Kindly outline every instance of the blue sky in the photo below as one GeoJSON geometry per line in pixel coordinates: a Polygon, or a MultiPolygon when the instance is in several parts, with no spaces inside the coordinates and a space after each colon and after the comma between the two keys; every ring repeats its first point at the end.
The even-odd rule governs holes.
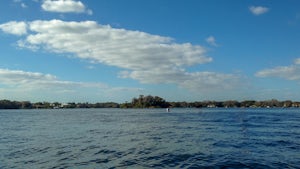
{"type": "Polygon", "coordinates": [[[0,99],[39,101],[82,102],[103,102],[107,101],[124,102],[141,94],[146,95],[157,95],[169,101],[236,100],[246,100],[250,99],[261,100],[273,99],[284,100],[300,100],[300,96],[297,92],[300,88],[300,2],[296,0],[278,1],[238,1],[232,0],[226,1],[212,0],[206,1],[190,0],[186,1],[172,0],[155,1],[149,0],[117,0],[2,0],[0,7],[0,37],[1,41],[0,84],[0,99]]]}

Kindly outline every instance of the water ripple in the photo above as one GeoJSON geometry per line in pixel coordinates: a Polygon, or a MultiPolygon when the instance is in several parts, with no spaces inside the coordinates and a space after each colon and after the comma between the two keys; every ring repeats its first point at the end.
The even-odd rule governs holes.
{"type": "Polygon", "coordinates": [[[130,109],[126,110],[120,109],[87,109],[73,110],[38,110],[0,111],[0,155],[0,169],[44,168],[49,169],[72,168],[109,168],[113,169],[132,168],[180,168],[184,169],[203,168],[224,169],[228,168],[263,169],[287,168],[292,169],[300,168],[300,159],[299,155],[300,147],[299,135],[300,117],[300,111],[286,109],[278,110],[235,109],[176,109],[169,113],[162,109],[136,110],[130,109]]]}

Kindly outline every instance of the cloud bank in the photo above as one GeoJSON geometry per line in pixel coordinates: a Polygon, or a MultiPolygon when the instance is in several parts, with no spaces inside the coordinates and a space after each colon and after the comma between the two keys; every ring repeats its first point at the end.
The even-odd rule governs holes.
{"type": "Polygon", "coordinates": [[[20,46],[18,47],[27,48],[33,50],[45,50],[56,53],[69,53],[81,59],[89,60],[93,62],[117,67],[121,69],[119,73],[119,78],[129,78],[137,80],[142,83],[155,84],[161,83],[170,84],[175,84],[180,87],[186,88],[193,91],[198,90],[204,91],[220,89],[227,89],[236,87],[239,77],[232,74],[225,74],[213,72],[188,72],[186,69],[192,66],[208,63],[212,61],[211,57],[206,56],[206,50],[201,46],[188,43],[176,44],[172,38],[149,34],[144,32],[113,28],[108,25],[102,25],[93,21],[73,22],[67,22],[60,20],[38,20],[30,22],[10,22],[0,25],[0,29],[4,32],[16,35],[26,35],[16,43],[20,46]]]}
{"type": "MultiPolygon", "coordinates": [[[[98,82],[80,82],[60,80],[59,78],[53,75],[49,74],[45,74],[37,72],[31,72],[19,70],[0,69],[0,91],[1,97],[10,98],[21,100],[23,96],[25,100],[31,97],[33,100],[42,101],[37,98],[39,98],[56,101],[60,100],[61,101],[81,101],[83,97],[85,101],[91,101],[95,102],[102,101],[100,96],[113,100],[117,100],[120,95],[129,95],[133,93],[136,95],[144,90],[140,88],[116,87],[112,87],[106,84],[98,82]],[[74,100],[69,99],[70,96],[74,100]],[[93,99],[98,98],[97,101],[93,99]]],[[[102,100],[105,101],[109,100],[102,100]]]]}
{"type": "Polygon", "coordinates": [[[273,77],[280,78],[288,80],[300,80],[300,58],[297,58],[294,62],[294,64],[287,66],[280,66],[273,68],[269,69],[265,69],[258,72],[256,74],[257,77],[273,77]]]}

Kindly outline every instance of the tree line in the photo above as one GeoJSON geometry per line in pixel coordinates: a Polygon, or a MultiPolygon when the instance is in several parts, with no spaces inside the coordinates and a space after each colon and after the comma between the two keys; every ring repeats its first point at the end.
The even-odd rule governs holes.
{"type": "Polygon", "coordinates": [[[217,107],[224,108],[285,108],[296,107],[300,107],[300,102],[290,101],[292,100],[279,101],[275,99],[271,99],[273,100],[258,101],[252,100],[238,101],[234,100],[220,101],[210,101],[190,102],[169,102],[172,108],[173,107],[185,107],[204,108],[213,108],[217,107]]]}
{"type": "Polygon", "coordinates": [[[66,103],[52,102],[54,103],[46,102],[40,102],[32,103],[28,101],[16,101],[4,100],[0,100],[0,109],[47,109],[66,108],[119,108],[120,106],[120,104],[112,102],[98,103],[76,103],[74,102],[66,103]]]}
{"type": "Polygon", "coordinates": [[[131,100],[131,102],[121,103],[110,102],[100,103],[77,103],[73,102],[67,103],[52,102],[54,103],[46,102],[40,102],[32,103],[29,101],[20,101],[0,100],[0,109],[44,109],[67,108],[169,108],[167,107],[174,108],[212,108],[216,107],[233,108],[245,107],[258,108],[266,108],[283,107],[287,108],[292,107],[300,107],[300,102],[290,101],[292,100],[279,101],[275,99],[262,101],[249,100],[241,101],[232,100],[222,101],[207,101],[185,102],[168,102],[162,98],[158,96],[154,96],[148,95],[149,96],[140,95],[140,96],[131,100]]]}
{"type": "Polygon", "coordinates": [[[122,108],[165,108],[169,107],[176,108],[213,108],[217,107],[224,108],[239,108],[243,107],[247,108],[251,107],[252,108],[266,108],[283,107],[287,108],[292,107],[300,107],[300,102],[290,101],[292,100],[279,101],[275,99],[268,100],[262,101],[249,100],[241,101],[232,100],[222,101],[207,101],[185,102],[168,102],[161,98],[157,96],[152,97],[154,96],[149,95],[147,96],[141,95],[137,98],[133,98],[131,102],[132,103],[124,103],[119,106],[122,108]]]}

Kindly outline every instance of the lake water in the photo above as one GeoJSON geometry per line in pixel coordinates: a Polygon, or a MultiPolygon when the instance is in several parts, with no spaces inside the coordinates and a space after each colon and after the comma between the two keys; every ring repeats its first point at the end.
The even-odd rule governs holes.
{"type": "Polygon", "coordinates": [[[77,168],[81,169],[104,168],[205,168],[300,168],[300,109],[172,109],[167,113],[165,109],[55,109],[51,110],[0,110],[0,169],[43,168],[47,169],[64,168],[77,168]]]}

